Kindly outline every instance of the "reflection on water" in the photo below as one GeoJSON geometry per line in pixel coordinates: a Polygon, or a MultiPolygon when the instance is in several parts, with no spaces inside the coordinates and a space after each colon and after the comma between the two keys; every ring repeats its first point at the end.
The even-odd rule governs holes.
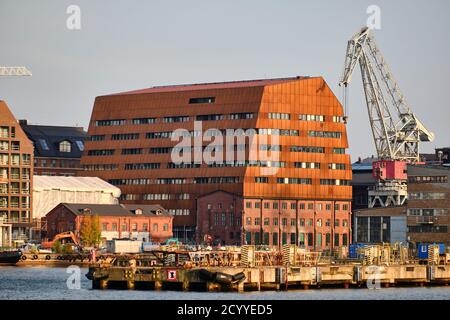
{"type": "Polygon", "coordinates": [[[137,291],[115,290],[91,290],[91,283],[85,276],[87,269],[81,268],[81,280],[79,289],[69,289],[67,285],[74,287],[66,268],[24,267],[0,267],[0,299],[32,299],[86,299],[91,300],[95,299],[106,300],[122,299],[143,300],[168,299],[185,300],[212,299],[217,300],[222,299],[237,300],[241,299],[282,300],[334,300],[338,299],[347,300],[380,300],[384,299],[431,300],[450,300],[450,287],[436,287],[426,288],[414,287],[381,289],[377,290],[359,289],[336,289],[304,290],[284,292],[254,292],[241,294],[235,293],[180,292],[166,291],[137,291]]]}

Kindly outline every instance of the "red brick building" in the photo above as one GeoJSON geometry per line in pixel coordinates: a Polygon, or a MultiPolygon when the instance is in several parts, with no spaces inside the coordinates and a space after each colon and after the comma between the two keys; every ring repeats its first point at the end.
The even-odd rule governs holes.
{"type": "Polygon", "coordinates": [[[50,240],[57,234],[63,232],[70,231],[74,232],[77,237],[80,237],[80,232],[83,221],[86,217],[94,215],[99,217],[99,222],[103,240],[121,239],[126,238],[141,240],[145,242],[163,242],[172,236],[172,226],[173,216],[167,214],[165,210],[160,206],[156,205],[107,205],[85,204],[75,204],[61,203],[52,210],[46,215],[47,223],[47,236],[50,240]]]}
{"type": "MultiPolygon", "coordinates": [[[[158,87],[104,96],[96,97],[88,132],[89,136],[81,162],[86,176],[97,176],[122,189],[122,203],[144,204],[161,203],[174,217],[174,236],[184,241],[201,241],[209,230],[203,227],[208,214],[207,202],[220,204],[221,199],[213,201],[209,195],[219,190],[235,195],[236,205],[236,221],[251,219],[251,224],[245,224],[245,238],[250,243],[274,242],[274,237],[288,243],[294,240],[310,247],[323,248],[345,243],[350,239],[350,205],[352,197],[350,156],[345,153],[348,144],[342,106],[322,77],[294,77],[287,78],[158,87]],[[196,157],[210,150],[212,138],[217,136],[217,131],[225,137],[233,136],[232,151],[244,151],[246,159],[221,162],[196,161],[196,157]],[[184,134],[194,141],[194,146],[179,147],[180,140],[175,135],[176,129],[185,129],[184,134]],[[173,152],[181,150],[191,158],[179,164],[173,161],[173,152]],[[233,139],[242,134],[228,130],[240,130],[251,132],[243,143],[233,139]],[[264,218],[269,218],[268,235],[256,223],[264,223],[264,218]],[[282,227],[286,227],[286,232],[281,231],[275,219],[277,215],[287,215],[278,217],[282,227]],[[294,216],[299,217],[298,226],[290,227],[294,216]],[[264,151],[270,155],[269,161],[259,157],[264,151]],[[195,139],[200,136],[204,139],[196,146],[195,139]],[[258,156],[256,160],[249,155],[256,150],[258,156]],[[254,140],[259,141],[256,147],[251,145],[254,140]],[[288,221],[288,225],[284,226],[282,221],[288,221]],[[195,126],[200,122],[201,129],[195,126]]],[[[227,243],[236,243],[237,226],[225,234],[216,227],[216,238],[227,243]]],[[[225,147],[215,149],[215,155],[224,158],[231,152],[225,147]]]]}
{"type": "Polygon", "coordinates": [[[31,197],[33,172],[33,147],[32,143],[28,138],[4,101],[0,101],[0,217],[4,223],[12,224],[12,238],[7,241],[25,241],[29,239],[33,216],[32,215],[32,201],[31,197]]]}
{"type": "Polygon", "coordinates": [[[209,235],[215,243],[230,244],[254,244],[278,246],[285,244],[295,244],[313,250],[333,249],[340,246],[347,246],[350,242],[351,236],[349,206],[348,201],[317,201],[299,200],[247,199],[243,200],[242,197],[223,191],[218,191],[200,197],[197,202],[198,214],[197,219],[198,223],[197,228],[200,235],[209,235]]]}

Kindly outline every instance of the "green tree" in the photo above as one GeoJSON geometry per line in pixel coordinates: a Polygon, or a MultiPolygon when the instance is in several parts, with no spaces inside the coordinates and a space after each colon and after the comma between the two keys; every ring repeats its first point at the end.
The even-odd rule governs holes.
{"type": "Polygon", "coordinates": [[[101,234],[99,218],[97,215],[91,215],[84,218],[81,226],[80,235],[81,240],[84,246],[94,246],[99,244],[101,239],[101,234]]]}
{"type": "Polygon", "coordinates": [[[55,242],[54,243],[52,247],[53,251],[57,253],[61,253],[62,249],[62,246],[60,241],[59,240],[55,242]]]}

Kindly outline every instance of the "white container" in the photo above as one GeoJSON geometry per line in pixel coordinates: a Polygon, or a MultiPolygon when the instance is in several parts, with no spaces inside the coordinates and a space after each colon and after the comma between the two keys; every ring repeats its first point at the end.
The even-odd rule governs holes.
{"type": "Polygon", "coordinates": [[[107,241],[107,252],[110,253],[118,254],[133,253],[141,253],[142,251],[142,241],[128,240],[118,240],[117,239],[113,240],[107,241]]]}

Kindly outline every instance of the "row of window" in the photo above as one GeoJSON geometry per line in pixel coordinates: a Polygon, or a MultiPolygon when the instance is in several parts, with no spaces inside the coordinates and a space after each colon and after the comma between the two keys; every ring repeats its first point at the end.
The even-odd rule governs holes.
{"type": "Polygon", "coordinates": [[[411,183],[448,183],[448,176],[409,176],[407,180],[411,183]]]}
{"type": "MultiPolygon", "coordinates": [[[[325,246],[331,246],[331,234],[329,233],[324,234],[320,233],[316,233],[316,242],[314,242],[314,233],[298,233],[298,240],[296,233],[288,233],[284,232],[280,234],[282,239],[279,239],[279,234],[275,231],[272,235],[272,245],[278,245],[279,241],[282,245],[288,244],[288,237],[290,244],[296,244],[300,246],[307,246],[311,247],[314,246],[323,247],[323,236],[325,236],[325,246]]],[[[270,245],[270,233],[263,233],[262,240],[260,236],[260,232],[246,232],[245,239],[247,244],[260,245],[270,245]]],[[[340,246],[340,234],[336,233],[334,235],[334,246],[340,246]]],[[[342,234],[342,245],[347,247],[348,243],[348,234],[342,234]]]]}
{"type": "MultiPolygon", "coordinates": [[[[299,210],[306,210],[307,207],[309,211],[310,210],[314,210],[314,203],[307,203],[299,203],[299,210]]],[[[316,205],[316,210],[321,211],[325,208],[326,211],[331,211],[331,204],[325,204],[325,207],[321,202],[316,205]]],[[[246,209],[251,209],[253,205],[255,209],[260,209],[260,202],[254,202],[246,201],[246,209]]],[[[288,209],[288,202],[281,202],[281,209],[286,210],[288,209]]],[[[297,210],[297,204],[291,201],[290,206],[290,210],[297,210]]],[[[272,209],[279,209],[279,202],[272,202],[272,209]]],[[[349,204],[342,204],[342,211],[349,211],[349,204]]],[[[270,202],[264,202],[263,205],[264,209],[270,209],[270,202]]],[[[341,205],[336,203],[334,206],[335,211],[340,211],[341,205]]]]}
{"type": "Polygon", "coordinates": [[[440,193],[434,192],[412,192],[408,194],[408,199],[411,200],[441,200],[446,199],[447,195],[447,193],[438,192],[440,193]]]}
{"type": "MultiPolygon", "coordinates": [[[[196,152],[206,151],[213,152],[218,152],[223,151],[223,146],[217,145],[197,147],[152,147],[149,149],[149,153],[154,154],[166,154],[174,152],[183,152],[187,153],[196,152]]],[[[325,147],[297,146],[291,146],[290,149],[291,152],[308,153],[325,153],[325,147]]],[[[110,156],[115,154],[115,149],[93,149],[88,151],[88,156],[110,156]]],[[[121,154],[124,155],[143,154],[145,149],[141,148],[128,148],[126,149],[122,149],[121,154]]],[[[345,149],[341,148],[333,148],[333,154],[345,154],[345,149]]],[[[244,151],[246,147],[245,145],[234,145],[234,151],[244,151]]],[[[281,150],[281,146],[275,146],[273,149],[267,146],[262,145],[261,148],[265,148],[271,151],[278,151],[277,149],[281,150]]],[[[341,168],[336,164],[332,169],[345,170],[341,168]]]]}
{"type": "Polygon", "coordinates": [[[321,131],[308,131],[308,136],[311,137],[331,138],[341,138],[342,134],[341,132],[337,132],[321,131]]]}
{"type": "MultiPolygon", "coordinates": [[[[130,227],[131,227],[131,232],[149,232],[149,228],[148,223],[143,223],[138,229],[138,224],[136,223],[132,223],[130,227]]],[[[111,227],[109,223],[102,223],[102,231],[118,231],[118,224],[116,223],[111,223],[111,227]]],[[[158,232],[160,228],[159,224],[157,223],[153,223],[152,226],[152,231],[154,232],[158,232]]],[[[128,224],[126,223],[122,223],[121,226],[121,231],[124,232],[128,232],[128,224]]],[[[169,231],[169,226],[167,223],[162,225],[162,231],[169,231]]]]}
{"type": "MultiPolygon", "coordinates": [[[[309,219],[299,218],[298,221],[298,225],[302,227],[312,227],[314,224],[314,219],[309,219]]],[[[261,218],[257,217],[255,218],[247,217],[245,222],[248,227],[252,225],[257,226],[261,226],[261,218]]],[[[271,220],[274,227],[279,225],[279,218],[263,218],[263,226],[270,226],[271,220]]],[[[316,227],[331,227],[331,219],[326,219],[324,224],[322,219],[316,219],[316,227]]],[[[288,226],[288,218],[281,218],[281,226],[288,226]]],[[[290,226],[295,227],[297,224],[297,219],[291,217],[290,222],[290,226]]],[[[337,218],[334,222],[334,227],[341,227],[341,221],[337,218]]],[[[342,223],[342,227],[348,227],[348,220],[343,218],[342,223]]]]}
{"type": "MultiPolygon", "coordinates": [[[[127,119],[111,119],[109,120],[98,120],[94,122],[94,126],[118,126],[127,124],[127,119]]],[[[221,114],[209,114],[196,116],[196,121],[211,121],[224,120],[226,115],[221,114]]],[[[325,115],[301,114],[297,118],[302,121],[310,121],[325,122],[325,115]]],[[[161,118],[164,123],[168,123],[187,122],[191,120],[190,116],[173,116],[161,118]]],[[[248,112],[242,113],[233,113],[228,115],[228,119],[232,120],[253,119],[254,117],[254,113],[248,112]]],[[[291,120],[291,114],[287,113],[280,113],[270,112],[268,115],[268,119],[279,120],[291,120]]],[[[130,122],[135,125],[148,124],[153,124],[157,122],[156,118],[150,117],[152,118],[135,118],[130,122]]],[[[332,116],[332,121],[336,123],[340,123],[344,122],[344,117],[340,116],[332,116]]],[[[213,98],[203,98],[197,101],[209,101],[213,98]]],[[[210,102],[201,102],[205,104],[210,102]]]]}
{"type": "Polygon", "coordinates": [[[429,208],[423,209],[415,208],[411,208],[407,210],[408,217],[409,216],[444,216],[448,215],[448,209],[438,208],[429,208]]]}
{"type": "Polygon", "coordinates": [[[183,178],[163,178],[151,179],[147,178],[125,179],[111,179],[107,181],[113,185],[141,185],[160,184],[164,184],[168,185],[175,184],[181,185],[182,184],[226,184],[239,183],[239,177],[202,177],[200,178],[195,178],[191,179],[183,178]]]}
{"type": "Polygon", "coordinates": [[[419,226],[408,226],[408,232],[411,233],[447,233],[448,231],[448,226],[442,226],[423,225],[419,226]]]}

